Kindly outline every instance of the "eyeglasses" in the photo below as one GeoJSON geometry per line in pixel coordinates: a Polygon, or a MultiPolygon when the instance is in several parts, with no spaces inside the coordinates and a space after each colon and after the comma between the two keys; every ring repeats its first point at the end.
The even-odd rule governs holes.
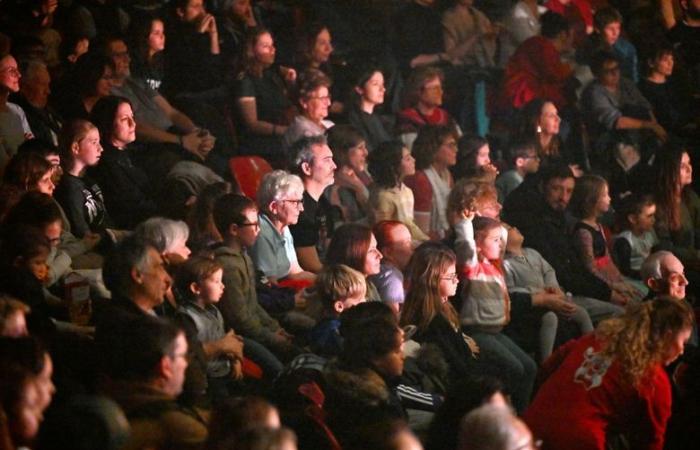
{"type": "Polygon", "coordinates": [[[11,76],[18,77],[21,75],[20,71],[15,67],[5,67],[7,68],[0,69],[0,72],[6,72],[10,74],[11,76]]]}
{"type": "Polygon", "coordinates": [[[448,141],[450,142],[444,142],[442,145],[447,147],[451,149],[457,149],[458,147],[458,146],[457,142],[453,141],[448,141]]]}
{"type": "Polygon", "coordinates": [[[301,208],[303,205],[303,199],[283,199],[282,202],[288,202],[294,204],[297,208],[301,208]]]}
{"type": "Polygon", "coordinates": [[[456,282],[459,280],[459,277],[457,273],[451,273],[453,274],[448,274],[442,277],[441,276],[441,280],[456,282]]]}

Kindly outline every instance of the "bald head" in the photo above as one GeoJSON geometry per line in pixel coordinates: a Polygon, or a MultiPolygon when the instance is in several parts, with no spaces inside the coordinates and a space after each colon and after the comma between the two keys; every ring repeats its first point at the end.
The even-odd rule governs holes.
{"type": "Polygon", "coordinates": [[[680,260],[672,253],[668,251],[658,251],[650,255],[643,263],[640,269],[640,277],[651,290],[659,295],[666,296],[678,300],[684,299],[686,295],[686,287],[689,281],[685,278],[684,271],[684,267],[680,260]]]}
{"type": "Polygon", "coordinates": [[[534,448],[532,434],[525,423],[517,417],[506,407],[487,404],[472,411],[461,421],[458,450],[491,450],[530,449],[534,448]]]}

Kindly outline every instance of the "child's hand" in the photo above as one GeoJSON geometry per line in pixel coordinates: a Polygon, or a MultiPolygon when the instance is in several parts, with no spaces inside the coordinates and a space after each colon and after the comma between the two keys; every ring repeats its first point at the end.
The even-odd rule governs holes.
{"type": "Polygon", "coordinates": [[[230,375],[232,379],[237,380],[242,380],[243,378],[243,374],[241,361],[239,359],[235,359],[231,361],[231,371],[230,375]]]}
{"type": "Polygon", "coordinates": [[[575,304],[566,300],[566,295],[563,299],[558,296],[554,296],[549,303],[549,309],[556,313],[560,314],[566,317],[570,317],[572,315],[576,312],[577,308],[575,304]]]}
{"type": "Polygon", "coordinates": [[[461,219],[469,221],[472,221],[473,219],[476,215],[476,210],[474,207],[470,207],[462,210],[460,214],[461,219]]]}

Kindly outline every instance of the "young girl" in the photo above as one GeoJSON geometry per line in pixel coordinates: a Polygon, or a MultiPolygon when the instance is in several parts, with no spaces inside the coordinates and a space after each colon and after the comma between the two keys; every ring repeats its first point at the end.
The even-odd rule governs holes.
{"type": "Polygon", "coordinates": [[[411,155],[410,150],[399,141],[388,141],[381,144],[369,157],[369,167],[375,182],[370,191],[370,223],[377,223],[383,220],[397,220],[402,222],[409,228],[413,241],[424,241],[430,239],[418,226],[414,220],[414,197],[412,191],[402,182],[407,176],[415,174],[415,160],[411,155]]]}
{"type": "Polygon", "coordinates": [[[410,282],[401,314],[401,326],[414,325],[418,328],[413,340],[422,343],[433,343],[439,347],[449,367],[449,384],[456,383],[480,372],[479,350],[474,340],[461,332],[458,313],[448,299],[456,294],[459,278],[456,268],[456,256],[448,247],[437,243],[423,243],[416,249],[409,262],[406,277],[410,282]]]}
{"type": "Polygon", "coordinates": [[[73,234],[81,238],[89,232],[103,233],[110,224],[110,220],[105,207],[102,191],[99,185],[84,175],[85,168],[94,166],[99,162],[102,152],[99,132],[93,124],[87,121],[78,119],[70,122],[64,126],[59,141],[61,156],[61,162],[64,174],[54,193],[56,199],[62,207],[70,224],[73,234]]]}
{"type": "Polygon", "coordinates": [[[204,351],[207,357],[207,377],[209,382],[208,391],[210,398],[214,400],[226,397],[231,393],[229,383],[230,379],[239,380],[243,377],[241,363],[243,356],[243,346],[242,339],[235,334],[233,330],[226,332],[222,315],[216,307],[224,292],[224,286],[222,282],[223,268],[213,260],[202,257],[194,257],[185,262],[180,268],[176,279],[178,291],[182,294],[185,301],[179,307],[180,312],[190,317],[195,324],[198,338],[203,345],[204,351]]]}
{"type": "Polygon", "coordinates": [[[609,210],[611,198],[608,193],[608,186],[606,180],[596,175],[584,175],[577,180],[570,204],[575,215],[580,218],[574,228],[574,239],[582,260],[589,271],[603,280],[617,293],[624,304],[630,301],[640,301],[643,295],[639,290],[625,280],[609,254],[603,229],[597,218],[609,210]]]}
{"type": "Polygon", "coordinates": [[[512,392],[514,405],[518,411],[523,411],[529,401],[533,386],[537,368],[535,362],[509,338],[501,331],[510,321],[510,300],[501,264],[501,257],[503,248],[502,225],[498,220],[485,217],[475,217],[476,213],[473,209],[464,209],[461,214],[462,220],[455,225],[456,238],[455,247],[460,265],[461,275],[469,282],[464,285],[462,294],[463,302],[460,314],[460,319],[464,330],[471,335],[480,347],[484,362],[498,367],[506,384],[512,392]]]}
{"type": "Polygon", "coordinates": [[[615,236],[612,252],[615,262],[622,273],[627,276],[639,279],[641,266],[644,260],[651,254],[653,247],[659,243],[658,238],[654,229],[656,209],[656,204],[651,196],[634,194],[624,200],[619,212],[618,219],[621,232],[615,236]]]}

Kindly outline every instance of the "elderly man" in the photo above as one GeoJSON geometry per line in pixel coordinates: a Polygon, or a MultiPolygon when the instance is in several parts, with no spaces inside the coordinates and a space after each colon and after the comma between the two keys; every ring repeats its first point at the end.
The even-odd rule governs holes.
{"type": "Polygon", "coordinates": [[[684,273],[684,267],[680,260],[672,253],[668,251],[658,251],[649,255],[640,268],[640,276],[642,280],[650,289],[649,296],[665,296],[675,300],[682,300],[686,298],[686,288],[688,281],[684,273]]]}
{"type": "Polygon", "coordinates": [[[327,144],[325,136],[315,136],[301,138],[292,147],[292,163],[291,171],[301,178],[304,186],[304,190],[301,204],[297,203],[297,207],[303,207],[297,223],[289,227],[294,239],[298,260],[301,268],[309,272],[318,273],[322,267],[321,260],[325,255],[325,251],[333,229],[333,207],[327,198],[322,195],[325,189],[333,183],[336,166],[333,160],[333,153],[327,144]]]}
{"type": "Polygon", "coordinates": [[[459,445],[458,450],[509,450],[513,449],[532,450],[538,448],[541,443],[533,440],[533,436],[526,424],[512,413],[507,407],[487,404],[476,409],[467,414],[460,424],[459,445]]]}
{"type": "Polygon", "coordinates": [[[19,65],[23,76],[20,80],[20,93],[14,100],[25,112],[29,125],[35,137],[54,146],[58,146],[58,135],[62,126],[62,122],[59,116],[48,104],[51,79],[47,66],[40,60],[30,60],[19,65]]]}

